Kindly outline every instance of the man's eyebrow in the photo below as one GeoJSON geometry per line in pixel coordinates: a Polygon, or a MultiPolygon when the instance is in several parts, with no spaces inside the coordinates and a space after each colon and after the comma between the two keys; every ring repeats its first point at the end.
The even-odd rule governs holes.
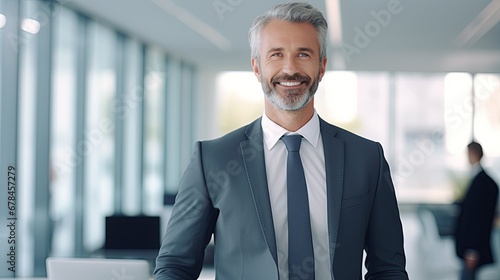
{"type": "Polygon", "coordinates": [[[267,55],[268,54],[273,52],[282,51],[285,49],[281,47],[275,47],[277,48],[272,48],[267,51],[267,55]]]}
{"type": "Polygon", "coordinates": [[[300,47],[299,49],[298,47],[298,51],[309,52],[314,54],[315,53],[313,49],[312,48],[304,47],[300,47]]]}
{"type": "MultiPolygon", "coordinates": [[[[313,49],[312,48],[304,47],[301,47],[297,48],[297,51],[302,52],[308,52],[313,54],[315,53],[313,49]]],[[[267,51],[267,54],[275,52],[285,51],[283,47],[275,47],[277,48],[272,48],[267,51]]]]}

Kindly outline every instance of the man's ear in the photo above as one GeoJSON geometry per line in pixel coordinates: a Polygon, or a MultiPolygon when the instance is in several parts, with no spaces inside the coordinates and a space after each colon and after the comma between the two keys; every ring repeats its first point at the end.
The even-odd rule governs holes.
{"type": "Polygon", "coordinates": [[[251,61],[251,63],[253,71],[259,82],[261,82],[261,75],[259,67],[259,62],[257,58],[252,58],[251,61]]]}
{"type": "Polygon", "coordinates": [[[320,82],[326,71],[327,58],[325,57],[324,57],[321,62],[320,65],[321,69],[320,67],[319,80],[320,82]]]}

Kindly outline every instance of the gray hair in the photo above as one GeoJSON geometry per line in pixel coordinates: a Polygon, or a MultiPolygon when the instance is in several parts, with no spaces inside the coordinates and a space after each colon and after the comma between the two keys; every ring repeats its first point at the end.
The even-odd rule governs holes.
{"type": "Polygon", "coordinates": [[[318,40],[320,47],[320,60],[326,57],[326,48],[327,22],[322,13],[311,5],[307,3],[296,3],[291,3],[279,4],[254,20],[249,32],[249,41],[251,49],[251,57],[259,59],[259,52],[260,34],[264,26],[273,20],[279,20],[297,23],[309,23],[313,25],[317,31],[318,35],[318,40]]]}

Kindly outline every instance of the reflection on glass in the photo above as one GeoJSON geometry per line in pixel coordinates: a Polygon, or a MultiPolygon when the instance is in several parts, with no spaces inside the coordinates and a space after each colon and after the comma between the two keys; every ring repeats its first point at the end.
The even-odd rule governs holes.
{"type": "Polygon", "coordinates": [[[86,127],[84,133],[85,141],[78,144],[76,148],[86,158],[85,193],[84,238],[84,246],[89,252],[102,247],[104,240],[104,217],[114,213],[114,159],[115,105],[115,81],[116,77],[115,68],[116,35],[110,30],[96,23],[91,23],[89,32],[90,36],[89,59],[88,66],[86,127]]]}

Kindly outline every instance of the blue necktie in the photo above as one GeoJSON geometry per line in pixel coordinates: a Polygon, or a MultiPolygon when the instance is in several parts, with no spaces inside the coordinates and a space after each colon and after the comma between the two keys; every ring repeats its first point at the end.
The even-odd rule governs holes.
{"type": "Polygon", "coordinates": [[[302,164],[299,153],[302,137],[301,135],[289,135],[280,138],[285,144],[288,152],[287,161],[287,182],[288,228],[288,242],[289,246],[288,257],[289,280],[314,280],[314,260],[308,198],[306,183],[302,164]]]}

